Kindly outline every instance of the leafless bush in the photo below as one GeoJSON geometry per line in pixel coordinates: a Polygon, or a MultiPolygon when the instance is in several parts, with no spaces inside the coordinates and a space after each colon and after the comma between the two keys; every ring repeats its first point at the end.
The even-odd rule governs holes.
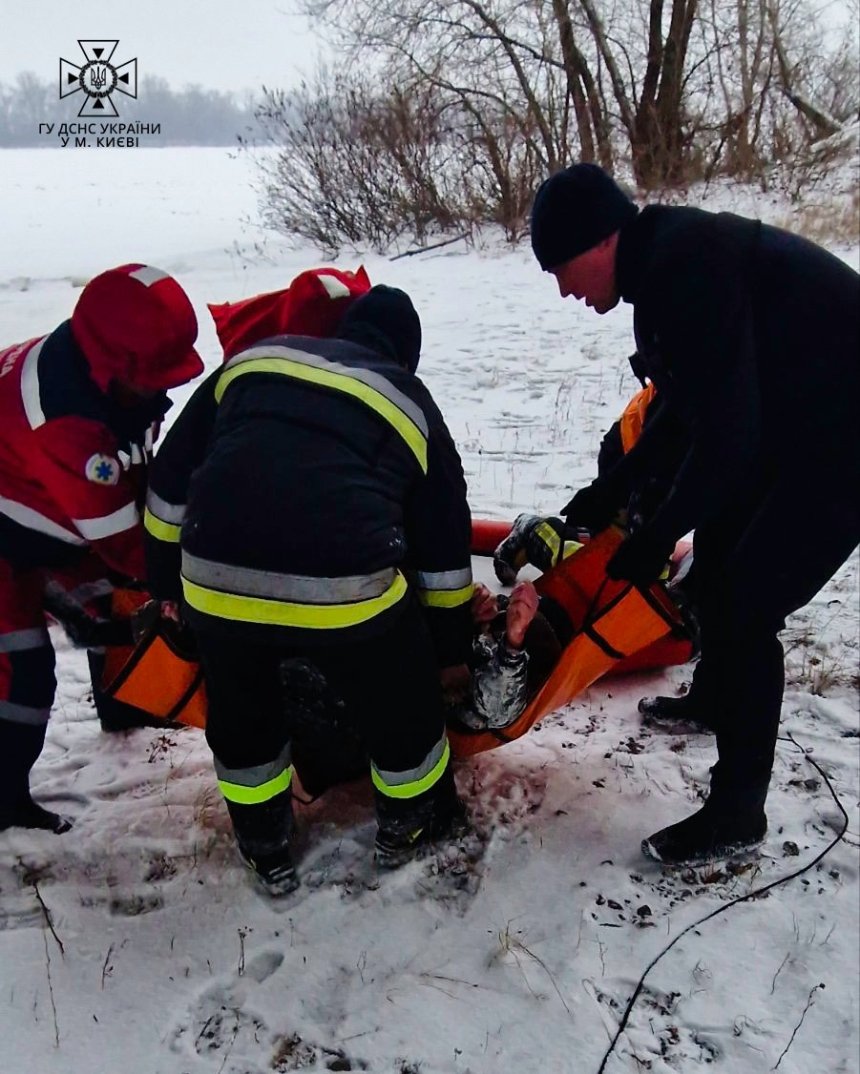
{"type": "Polygon", "coordinates": [[[860,192],[856,191],[848,198],[827,199],[803,206],[778,224],[783,227],[796,232],[817,243],[827,245],[833,243],[848,245],[856,243],[860,240],[860,192]]]}
{"type": "Polygon", "coordinates": [[[479,111],[467,108],[455,90],[447,92],[421,84],[405,87],[394,83],[383,89],[348,72],[332,75],[325,68],[293,94],[266,89],[255,117],[265,134],[264,144],[244,147],[258,154],[262,219],[269,228],[308,240],[332,254],[345,246],[386,250],[403,242],[423,243],[437,235],[457,231],[470,235],[477,224],[500,224],[512,241],[521,234],[533,191],[541,172],[540,161],[519,136],[520,128],[492,105],[479,111]]]}
{"type": "Polygon", "coordinates": [[[371,84],[345,73],[333,75],[324,70],[294,93],[266,89],[256,117],[265,134],[264,146],[245,147],[257,151],[261,182],[261,206],[264,223],[275,230],[304,238],[333,254],[346,245],[387,249],[404,234],[422,241],[428,234],[458,226],[466,213],[457,192],[444,111],[423,91],[407,94],[395,88],[382,95],[371,84]]]}

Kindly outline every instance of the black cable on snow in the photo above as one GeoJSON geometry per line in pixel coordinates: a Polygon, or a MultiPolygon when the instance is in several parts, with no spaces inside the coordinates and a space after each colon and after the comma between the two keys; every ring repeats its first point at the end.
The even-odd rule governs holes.
{"type": "Polygon", "coordinates": [[[804,757],[815,769],[823,779],[843,818],[842,828],[832,841],[806,865],[783,877],[754,890],[745,895],[734,898],[686,927],[651,960],[642,973],[624,1011],[615,1034],[604,1055],[597,1074],[604,1074],[607,1064],[627,1026],[632,1011],[650,972],[683,936],[733,907],[742,903],[753,900],[774,889],[806,873],[821,861],[844,837],[849,825],[849,818],[828,776],[820,766],[789,733],[782,741],[789,741],[803,753],[804,757]]]}

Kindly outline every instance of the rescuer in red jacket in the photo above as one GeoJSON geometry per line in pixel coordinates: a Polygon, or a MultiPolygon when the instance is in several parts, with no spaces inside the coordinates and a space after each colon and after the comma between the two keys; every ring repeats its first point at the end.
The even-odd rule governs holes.
{"type": "Polygon", "coordinates": [[[50,334],[0,351],[0,830],[13,826],[66,831],[70,821],[32,802],[28,773],[41,752],[56,685],[54,652],[49,639],[43,603],[46,578],[52,568],[66,571],[95,554],[114,575],[139,580],[145,575],[140,507],[145,493],[145,468],[161,421],[170,404],[165,391],[195,378],[204,367],[194,348],[198,325],[190,301],[178,283],[166,273],[147,265],[131,264],[105,271],[85,286],[71,317],[50,334]]]}

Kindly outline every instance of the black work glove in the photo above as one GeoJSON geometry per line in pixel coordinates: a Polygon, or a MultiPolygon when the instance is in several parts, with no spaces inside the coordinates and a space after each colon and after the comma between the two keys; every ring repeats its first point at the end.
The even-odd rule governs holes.
{"type": "Polygon", "coordinates": [[[130,621],[133,640],[136,645],[146,634],[151,632],[160,621],[160,602],[151,598],[132,613],[130,621]]]}
{"type": "Polygon", "coordinates": [[[595,533],[602,531],[612,522],[620,508],[617,494],[598,478],[589,485],[578,491],[560,513],[565,516],[569,528],[583,528],[595,533]]]}
{"type": "Polygon", "coordinates": [[[152,633],[159,633],[182,659],[195,660],[199,657],[195,637],[191,629],[182,621],[177,621],[162,614],[162,603],[169,603],[152,599],[136,610],[131,617],[131,628],[135,644],[140,643],[143,638],[152,633]]]}
{"type": "Polygon", "coordinates": [[[494,569],[497,577],[503,585],[510,586],[515,584],[518,571],[529,562],[528,549],[530,538],[535,528],[541,521],[541,517],[524,513],[517,516],[510,532],[496,547],[493,557],[494,569]]]}
{"type": "Polygon", "coordinates": [[[49,580],[44,588],[43,607],[61,625],[72,644],[77,648],[99,648],[107,646],[126,646],[132,643],[132,635],[130,625],[127,621],[100,618],[90,614],[82,604],[71,596],[56,582],[49,580]]]}
{"type": "Polygon", "coordinates": [[[643,587],[648,586],[660,576],[672,553],[674,544],[654,536],[646,527],[630,535],[617,550],[607,564],[606,572],[609,577],[616,580],[626,580],[643,587]]]}

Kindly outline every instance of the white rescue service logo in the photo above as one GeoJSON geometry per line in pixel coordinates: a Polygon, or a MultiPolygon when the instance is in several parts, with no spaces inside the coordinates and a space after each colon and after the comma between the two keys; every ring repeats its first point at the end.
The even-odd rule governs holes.
{"type": "Polygon", "coordinates": [[[27,347],[27,344],[22,344],[9,349],[4,355],[0,354],[0,358],[2,358],[2,366],[0,366],[0,377],[3,377],[10,373],[18,359],[27,347]]]}
{"type": "Polygon", "coordinates": [[[87,479],[95,483],[105,485],[116,485],[119,480],[121,469],[118,460],[103,454],[94,454],[86,463],[85,471],[87,479]]]}

